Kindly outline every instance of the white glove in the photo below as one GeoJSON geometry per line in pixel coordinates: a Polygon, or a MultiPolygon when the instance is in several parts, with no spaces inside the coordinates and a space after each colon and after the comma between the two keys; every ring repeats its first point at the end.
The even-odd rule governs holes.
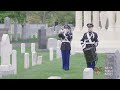
{"type": "Polygon", "coordinates": [[[98,42],[97,42],[94,44],[96,48],[98,46],[98,42]]]}

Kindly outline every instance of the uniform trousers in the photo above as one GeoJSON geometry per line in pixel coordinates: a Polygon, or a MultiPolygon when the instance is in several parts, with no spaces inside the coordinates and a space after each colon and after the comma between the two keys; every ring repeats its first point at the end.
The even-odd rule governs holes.
{"type": "Polygon", "coordinates": [[[65,70],[69,70],[70,58],[70,50],[61,50],[62,56],[62,68],[65,70]]]}
{"type": "Polygon", "coordinates": [[[95,61],[91,61],[93,62],[87,62],[87,66],[88,68],[92,68],[94,71],[95,65],[95,61]]]}

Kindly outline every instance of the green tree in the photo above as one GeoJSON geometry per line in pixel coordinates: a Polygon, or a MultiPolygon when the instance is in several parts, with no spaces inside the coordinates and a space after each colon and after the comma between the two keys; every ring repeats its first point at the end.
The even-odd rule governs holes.
{"type": "Polygon", "coordinates": [[[57,21],[58,23],[63,25],[65,22],[73,24],[75,24],[75,11],[0,11],[0,19],[2,24],[4,22],[4,18],[6,17],[10,17],[13,22],[16,18],[18,21],[18,23],[22,24],[23,26],[24,22],[25,22],[37,24],[41,23],[42,24],[46,24],[46,23],[50,26],[55,25],[53,24],[57,21]]]}
{"type": "Polygon", "coordinates": [[[65,22],[73,24],[75,23],[75,12],[73,11],[55,11],[53,12],[52,12],[48,14],[48,18],[47,18],[46,22],[50,24],[48,25],[53,25],[55,21],[56,22],[57,20],[58,23],[63,25],[64,23],[65,25],[65,22]]]}
{"type": "Polygon", "coordinates": [[[26,18],[26,11],[0,11],[0,17],[1,23],[4,23],[4,18],[7,17],[11,18],[11,21],[14,21],[15,19],[19,20],[17,21],[22,24],[26,18]]]}

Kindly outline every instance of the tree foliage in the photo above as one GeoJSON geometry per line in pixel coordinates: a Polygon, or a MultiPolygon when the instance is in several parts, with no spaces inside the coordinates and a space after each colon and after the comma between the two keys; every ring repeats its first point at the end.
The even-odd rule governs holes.
{"type": "Polygon", "coordinates": [[[46,18],[47,18],[46,22],[50,24],[49,25],[55,24],[54,23],[54,22],[58,22],[58,23],[63,25],[65,23],[69,23],[74,24],[75,22],[75,12],[73,11],[53,11],[55,12],[50,12],[46,18]]]}
{"type": "Polygon", "coordinates": [[[46,23],[50,26],[54,25],[55,22],[58,22],[60,24],[64,24],[65,22],[73,24],[75,24],[75,11],[0,11],[0,17],[1,23],[4,23],[4,18],[6,17],[10,17],[12,20],[13,22],[16,18],[17,19],[19,23],[23,24],[24,22],[25,21],[29,23],[40,24],[38,23],[44,24],[46,23]]]}
{"type": "Polygon", "coordinates": [[[17,19],[19,23],[23,23],[26,18],[26,12],[24,11],[0,11],[0,19],[1,23],[4,23],[4,18],[7,17],[11,18],[11,22],[15,20],[16,19],[17,19]]]}

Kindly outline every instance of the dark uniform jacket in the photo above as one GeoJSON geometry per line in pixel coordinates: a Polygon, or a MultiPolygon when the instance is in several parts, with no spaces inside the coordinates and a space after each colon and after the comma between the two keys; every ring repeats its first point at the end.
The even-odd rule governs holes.
{"type": "Polygon", "coordinates": [[[81,40],[81,45],[83,46],[85,43],[86,45],[85,49],[86,48],[93,47],[97,47],[98,45],[98,37],[97,33],[93,32],[88,32],[84,34],[82,39],[81,40]],[[94,42],[94,44],[91,44],[90,42],[91,39],[91,42],[94,42]],[[88,34],[90,36],[90,40],[89,41],[88,34]],[[88,44],[86,44],[87,42],[88,44]],[[89,43],[90,43],[90,44],[89,44],[89,43]]]}
{"type": "Polygon", "coordinates": [[[59,32],[58,37],[61,38],[62,44],[61,43],[61,48],[59,49],[64,50],[71,50],[71,43],[72,37],[72,33],[67,32],[64,36],[64,33],[60,33],[59,32]],[[65,35],[66,35],[66,36],[65,37],[65,35]],[[67,39],[66,40],[66,38],[67,38],[67,39]]]}

